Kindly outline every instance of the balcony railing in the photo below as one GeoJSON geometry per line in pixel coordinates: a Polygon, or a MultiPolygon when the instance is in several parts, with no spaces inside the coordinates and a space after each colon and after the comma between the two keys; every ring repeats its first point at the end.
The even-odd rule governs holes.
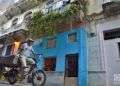
{"type": "Polygon", "coordinates": [[[52,11],[63,11],[63,7],[64,9],[70,2],[70,0],[59,0],[52,2],[48,4],[48,2],[42,10],[45,14],[52,11]]]}
{"type": "Polygon", "coordinates": [[[0,32],[0,37],[8,34],[16,31],[23,30],[28,30],[25,28],[25,24],[23,23],[16,25],[11,27],[7,29],[1,29],[0,32]]]}
{"type": "Polygon", "coordinates": [[[114,16],[120,14],[120,1],[116,1],[115,3],[115,1],[111,1],[111,2],[104,3],[102,6],[103,8],[103,12],[106,18],[107,17],[114,16]]]}

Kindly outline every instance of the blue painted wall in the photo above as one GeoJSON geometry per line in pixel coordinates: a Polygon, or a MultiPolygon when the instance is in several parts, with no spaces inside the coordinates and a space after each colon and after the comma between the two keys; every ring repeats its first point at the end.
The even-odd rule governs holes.
{"type": "MultiPolygon", "coordinates": [[[[55,48],[49,48],[51,49],[46,48],[47,44],[47,41],[48,37],[41,38],[43,39],[43,40],[42,44],[37,43],[37,44],[34,45],[35,52],[37,53],[41,53],[43,54],[43,58],[51,57],[53,56],[57,57],[56,67],[56,71],[63,72],[65,71],[65,56],[68,54],[74,54],[78,53],[79,55],[79,59],[78,64],[79,64],[78,68],[79,66],[78,79],[78,86],[87,86],[87,48],[86,44],[87,46],[86,42],[87,44],[86,39],[86,32],[84,27],[80,27],[80,28],[75,29],[65,32],[57,34],[55,37],[57,41],[56,46],[55,48]],[[77,34],[77,42],[69,42],[68,38],[68,34],[74,33],[75,31],[77,34]]],[[[40,67],[43,67],[43,63],[41,62],[39,62],[40,67]]],[[[41,60],[43,60],[42,57],[41,60]]]]}

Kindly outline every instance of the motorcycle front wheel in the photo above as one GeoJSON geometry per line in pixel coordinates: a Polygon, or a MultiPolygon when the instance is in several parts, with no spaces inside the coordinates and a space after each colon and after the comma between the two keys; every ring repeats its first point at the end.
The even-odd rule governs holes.
{"type": "Polygon", "coordinates": [[[44,71],[40,70],[36,71],[34,74],[33,72],[32,81],[33,86],[44,86],[44,85],[46,81],[46,75],[44,71]]]}

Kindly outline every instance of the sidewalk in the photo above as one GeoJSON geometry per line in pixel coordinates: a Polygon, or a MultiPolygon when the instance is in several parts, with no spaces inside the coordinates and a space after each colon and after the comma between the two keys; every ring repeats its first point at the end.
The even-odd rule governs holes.
{"type": "Polygon", "coordinates": [[[16,85],[11,85],[6,81],[0,81],[0,86],[32,86],[32,85],[24,82],[18,83],[14,84],[16,85]]]}

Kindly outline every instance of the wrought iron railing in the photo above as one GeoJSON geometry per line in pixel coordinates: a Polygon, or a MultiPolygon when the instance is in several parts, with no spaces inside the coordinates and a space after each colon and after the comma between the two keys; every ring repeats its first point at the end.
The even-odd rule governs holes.
{"type": "Polygon", "coordinates": [[[110,1],[112,2],[105,3],[102,5],[103,9],[104,16],[107,17],[114,16],[120,14],[120,1],[115,1],[117,2],[114,1],[110,1]]]}
{"type": "Polygon", "coordinates": [[[27,30],[26,27],[25,23],[21,23],[19,24],[18,24],[7,29],[1,29],[0,32],[0,37],[8,34],[19,30],[27,30]]]}

